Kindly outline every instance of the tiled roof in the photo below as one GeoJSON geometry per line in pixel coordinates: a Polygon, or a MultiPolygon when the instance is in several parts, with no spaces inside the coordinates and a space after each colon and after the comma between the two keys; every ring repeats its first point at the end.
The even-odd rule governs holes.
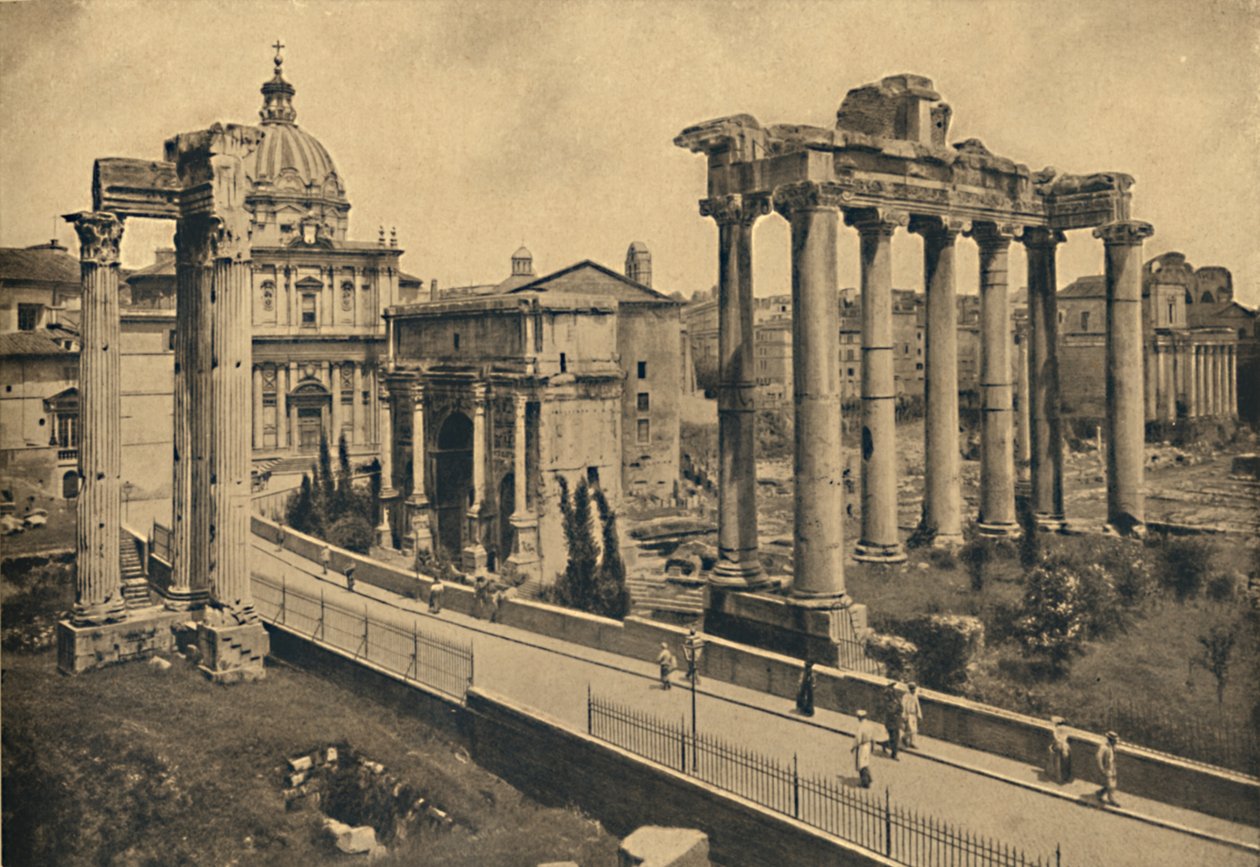
{"type": "Polygon", "coordinates": [[[0,333],[0,356],[42,356],[75,355],[73,351],[67,350],[50,337],[42,332],[30,332],[21,331],[15,332],[0,333]]]}
{"type": "Polygon", "coordinates": [[[1106,296],[1105,276],[1101,275],[1087,275],[1079,278],[1058,292],[1058,298],[1101,298],[1106,296]]]}
{"type": "Polygon", "coordinates": [[[41,248],[0,248],[0,280],[66,283],[78,285],[81,279],[79,260],[63,249],[52,249],[46,246],[41,248]]]}

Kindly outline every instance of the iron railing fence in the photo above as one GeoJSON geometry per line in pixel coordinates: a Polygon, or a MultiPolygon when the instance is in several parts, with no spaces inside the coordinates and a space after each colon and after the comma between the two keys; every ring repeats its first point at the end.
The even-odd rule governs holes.
{"type": "Polygon", "coordinates": [[[322,592],[317,595],[288,586],[286,581],[254,574],[253,583],[256,608],[263,619],[374,664],[405,679],[424,685],[462,701],[473,680],[474,662],[471,644],[440,638],[420,631],[414,624],[411,630],[372,617],[366,606],[360,611],[325,599],[322,592]]]}
{"type": "Polygon", "coordinates": [[[588,692],[588,733],[592,736],[815,827],[831,835],[879,853],[909,867],[933,867],[944,864],[974,867],[1061,867],[1060,848],[1048,857],[1031,857],[1016,847],[961,829],[941,819],[892,804],[887,789],[881,794],[855,789],[823,775],[802,775],[795,754],[790,764],[711,736],[693,733],[684,719],[668,721],[625,705],[595,697],[588,692]]]}
{"type": "Polygon", "coordinates": [[[1112,698],[1101,714],[1099,730],[1116,730],[1121,740],[1139,747],[1184,759],[1229,769],[1260,777],[1260,736],[1254,728],[1217,718],[1196,718],[1172,713],[1165,709],[1140,704],[1130,700],[1112,698]]]}
{"type": "Polygon", "coordinates": [[[164,560],[168,564],[172,563],[173,533],[171,529],[155,521],[152,526],[152,553],[164,560]]]}

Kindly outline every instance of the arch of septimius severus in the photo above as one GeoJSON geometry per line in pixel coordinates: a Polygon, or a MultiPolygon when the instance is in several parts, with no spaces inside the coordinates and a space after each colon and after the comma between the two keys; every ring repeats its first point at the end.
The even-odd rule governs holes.
{"type": "Polygon", "coordinates": [[[706,623],[713,630],[826,659],[827,641],[848,629],[826,615],[850,605],[845,586],[836,245],[842,221],[859,232],[862,306],[861,531],[853,556],[866,561],[896,562],[905,558],[897,527],[897,469],[890,249],[898,228],[922,235],[927,302],[924,530],[942,542],[962,539],[954,252],[960,234],[979,245],[981,316],[981,466],[978,529],[982,534],[1006,535],[1016,530],[1013,392],[1008,301],[1008,251],[1013,240],[1025,244],[1028,267],[1032,508],[1041,526],[1063,526],[1063,473],[1056,346],[1056,250],[1066,231],[1090,228],[1106,247],[1107,336],[1106,340],[1108,524],[1124,533],[1142,527],[1144,414],[1141,296],[1142,241],[1153,233],[1149,224],[1129,219],[1131,176],[1110,172],[1079,176],[1037,171],[992,153],[977,139],[947,144],[951,110],[925,77],[900,74],[847,92],[833,128],[793,125],[764,126],[745,113],[684,129],[674,144],[708,156],[708,195],[700,203],[701,214],[715,219],[719,232],[719,552],[706,623]],[[758,558],[756,495],[751,256],[752,225],[773,208],[790,222],[795,460],[794,566],[788,597],[749,593],[768,584],[758,558]]]}

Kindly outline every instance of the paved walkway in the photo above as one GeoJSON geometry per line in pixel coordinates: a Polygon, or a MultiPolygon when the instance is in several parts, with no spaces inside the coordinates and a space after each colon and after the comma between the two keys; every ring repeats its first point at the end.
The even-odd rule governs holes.
{"type": "MultiPolygon", "coordinates": [[[[1121,779],[1121,811],[1103,810],[1088,795],[1095,787],[1080,782],[1059,788],[1040,781],[1038,769],[994,755],[923,737],[918,751],[905,751],[897,762],[876,756],[872,767],[877,791],[888,787],[892,802],[1021,849],[1031,857],[1050,855],[1061,845],[1063,865],[1222,865],[1256,865],[1256,853],[1141,820],[1145,817],[1232,840],[1260,846],[1260,830],[1152,801],[1125,795],[1121,779]]],[[[330,603],[368,607],[371,616],[409,631],[414,627],[434,636],[473,642],[476,685],[548,714],[584,732],[587,724],[587,691],[668,720],[690,720],[691,695],[682,684],[667,692],[658,687],[654,662],[634,660],[452,612],[432,616],[418,603],[360,582],[352,595],[339,575],[324,581],[309,561],[260,541],[255,545],[253,572],[318,595],[321,588],[330,603]]],[[[791,713],[787,701],[707,678],[696,695],[699,731],[780,759],[797,757],[802,773],[834,774],[851,783],[856,783],[849,747],[854,718],[822,709],[809,721],[791,713]]],[[[1092,756],[1078,756],[1076,761],[1094,761],[1092,756]]]]}

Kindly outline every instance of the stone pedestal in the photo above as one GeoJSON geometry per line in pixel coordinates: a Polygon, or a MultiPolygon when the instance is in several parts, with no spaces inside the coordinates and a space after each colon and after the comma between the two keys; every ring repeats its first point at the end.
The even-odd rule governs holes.
{"type": "Polygon", "coordinates": [[[517,582],[522,583],[528,580],[541,578],[541,560],[539,550],[539,527],[537,518],[529,514],[514,514],[510,519],[515,535],[514,549],[507,561],[509,571],[517,577],[517,582]]]}
{"type": "Polygon", "coordinates": [[[146,658],[155,654],[170,652],[173,646],[172,627],[185,616],[179,612],[168,611],[158,605],[132,610],[124,621],[99,625],[76,625],[67,619],[57,623],[57,667],[63,674],[75,674],[112,664],[146,658]]]}
{"type": "Polygon", "coordinates": [[[434,548],[431,525],[430,509],[427,499],[413,497],[406,501],[408,531],[405,543],[406,549],[415,552],[423,551],[432,553],[434,548]]]}
{"type": "Polygon", "coordinates": [[[216,683],[226,684],[264,679],[265,675],[264,660],[269,651],[269,637],[261,621],[244,624],[222,624],[200,623],[197,627],[197,642],[201,657],[199,668],[203,674],[216,683]]]}
{"type": "Polygon", "coordinates": [[[706,633],[793,657],[812,660],[819,664],[836,667],[841,663],[840,640],[859,640],[868,625],[865,605],[839,600],[830,608],[803,605],[788,597],[764,592],[737,592],[709,586],[704,628],[706,633]]]}
{"type": "Polygon", "coordinates": [[[390,549],[394,547],[393,531],[391,517],[392,511],[397,493],[391,490],[382,490],[380,497],[381,520],[375,531],[377,544],[381,547],[390,549]]]}

